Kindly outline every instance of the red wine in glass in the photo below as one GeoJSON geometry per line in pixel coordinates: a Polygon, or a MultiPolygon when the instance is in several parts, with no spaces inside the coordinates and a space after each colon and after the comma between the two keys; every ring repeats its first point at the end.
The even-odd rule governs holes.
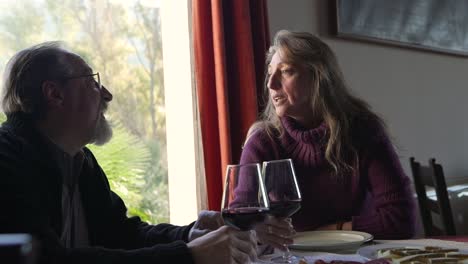
{"type": "Polygon", "coordinates": [[[224,220],[226,224],[236,227],[244,231],[251,230],[258,223],[263,222],[268,212],[267,208],[259,207],[244,207],[242,208],[237,208],[225,210],[222,211],[222,215],[224,220]]]}
{"type": "Polygon", "coordinates": [[[245,231],[253,229],[257,223],[263,222],[269,210],[269,204],[267,199],[260,169],[260,163],[250,163],[252,164],[230,165],[227,166],[226,177],[226,183],[225,181],[222,203],[222,214],[225,224],[239,228],[241,230],[245,231]]]}
{"type": "Polygon", "coordinates": [[[301,201],[299,200],[293,200],[289,201],[271,201],[270,203],[270,207],[269,214],[279,218],[285,218],[290,217],[298,211],[301,207],[301,201]]]}

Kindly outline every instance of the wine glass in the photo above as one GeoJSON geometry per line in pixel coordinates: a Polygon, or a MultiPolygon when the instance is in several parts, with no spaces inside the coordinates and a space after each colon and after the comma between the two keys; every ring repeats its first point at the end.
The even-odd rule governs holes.
{"type": "MultiPolygon", "coordinates": [[[[276,160],[263,162],[263,175],[265,183],[265,186],[270,206],[269,214],[279,218],[289,218],[301,208],[301,194],[298,185],[292,161],[291,159],[283,159],[281,160],[276,160]]],[[[291,263],[295,260],[290,253],[288,248],[286,246],[286,250],[281,257],[272,258],[273,263],[291,263]]]]}
{"type": "Polygon", "coordinates": [[[266,197],[265,189],[260,168],[260,164],[256,163],[249,163],[251,164],[235,165],[227,165],[226,178],[223,194],[222,203],[222,214],[225,224],[236,227],[244,231],[251,230],[256,224],[264,221],[269,209],[269,203],[266,197]]]}

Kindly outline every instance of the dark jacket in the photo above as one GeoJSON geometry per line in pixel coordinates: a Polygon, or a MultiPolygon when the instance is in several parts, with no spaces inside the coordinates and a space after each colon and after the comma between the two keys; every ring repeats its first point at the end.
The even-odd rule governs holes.
{"type": "Polygon", "coordinates": [[[181,227],[168,224],[150,225],[141,221],[138,217],[127,218],[125,204],[118,195],[111,191],[107,178],[89,149],[84,148],[85,158],[79,181],[79,187],[85,212],[91,246],[87,248],[67,249],[60,243],[60,235],[62,231],[61,212],[62,178],[43,137],[38,132],[24,115],[15,114],[10,116],[0,129],[0,233],[30,233],[40,242],[39,263],[144,263],[193,263],[192,257],[186,245],[189,231],[192,225],[181,227]]]}

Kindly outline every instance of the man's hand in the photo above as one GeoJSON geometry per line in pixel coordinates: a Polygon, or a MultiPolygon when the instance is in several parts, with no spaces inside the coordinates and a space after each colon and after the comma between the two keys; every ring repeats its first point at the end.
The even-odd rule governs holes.
{"type": "Polygon", "coordinates": [[[252,231],[240,231],[228,226],[223,226],[218,229],[196,239],[188,243],[188,247],[191,252],[196,264],[209,263],[243,264],[256,259],[256,240],[252,231]]]}
{"type": "Polygon", "coordinates": [[[191,229],[189,233],[188,240],[191,241],[212,231],[215,230],[224,225],[224,222],[220,212],[214,211],[208,211],[204,210],[199,213],[197,221],[191,229]]]}
{"type": "Polygon", "coordinates": [[[291,218],[281,219],[271,216],[267,216],[263,222],[255,226],[255,230],[260,243],[269,245],[282,250],[286,250],[286,245],[294,243],[291,237],[295,235],[295,231],[291,223],[291,218]]]}

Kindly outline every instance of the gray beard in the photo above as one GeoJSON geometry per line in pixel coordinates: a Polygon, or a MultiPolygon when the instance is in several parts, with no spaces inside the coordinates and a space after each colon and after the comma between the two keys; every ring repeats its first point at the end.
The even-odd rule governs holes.
{"type": "Polygon", "coordinates": [[[110,124],[105,118],[101,117],[100,117],[94,132],[93,138],[91,139],[91,143],[100,146],[105,144],[111,140],[113,134],[112,129],[110,124]]]}

